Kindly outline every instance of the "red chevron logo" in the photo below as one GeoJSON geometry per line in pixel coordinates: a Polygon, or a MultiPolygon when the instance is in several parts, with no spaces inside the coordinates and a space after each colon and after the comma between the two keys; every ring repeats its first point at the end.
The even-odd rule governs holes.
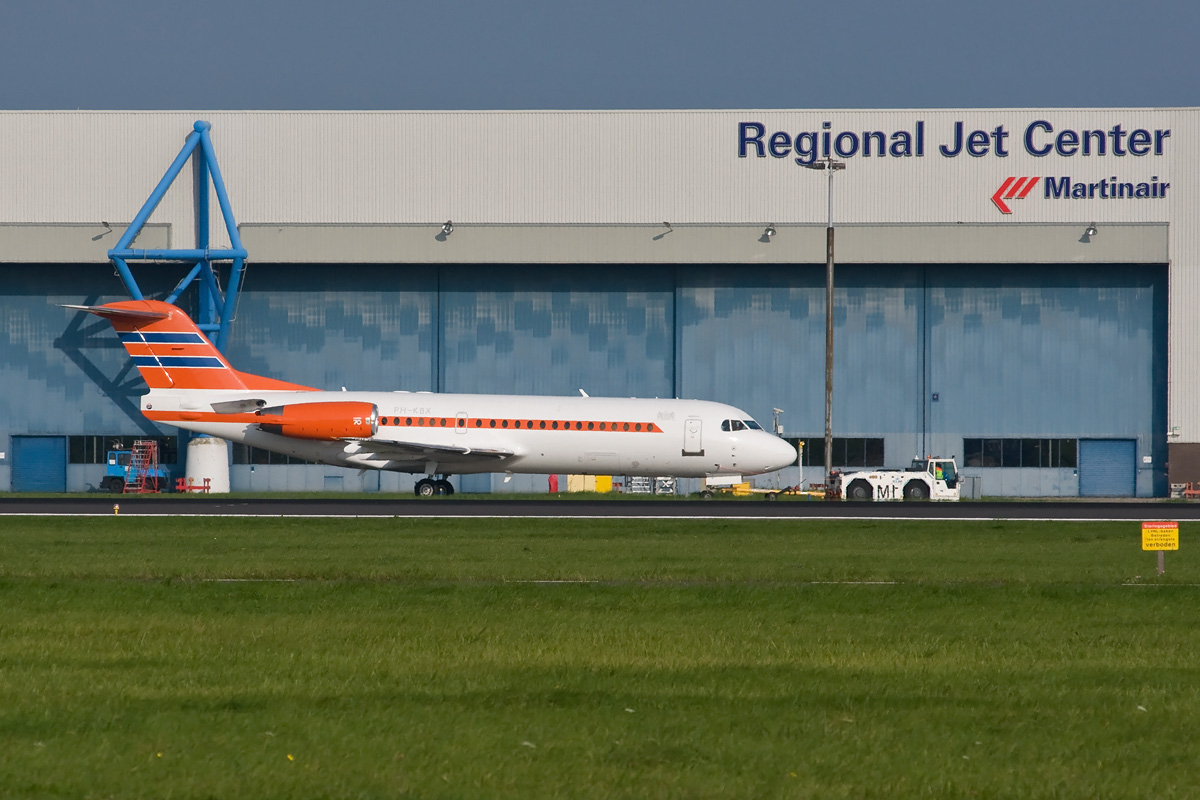
{"type": "Polygon", "coordinates": [[[1012,210],[1005,201],[1025,198],[1039,181],[1041,177],[1008,177],[991,197],[992,201],[1003,214],[1011,214],[1012,210]]]}

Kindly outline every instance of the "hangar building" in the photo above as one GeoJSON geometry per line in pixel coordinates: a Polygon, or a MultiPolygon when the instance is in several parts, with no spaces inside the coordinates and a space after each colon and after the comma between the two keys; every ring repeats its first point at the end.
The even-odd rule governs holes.
{"type": "MultiPolygon", "coordinates": [[[[1163,496],[1171,483],[1200,480],[1200,385],[1192,362],[1200,344],[1198,109],[1065,109],[422,112],[0,112],[0,490],[84,490],[98,485],[111,441],[159,435],[170,450],[177,431],[154,427],[136,409],[143,384],[107,324],[59,306],[127,299],[107,255],[198,121],[207,120],[249,262],[226,355],[238,369],[314,386],[383,390],[696,397],[733,403],[769,426],[775,408],[788,435],[807,441],[802,462],[779,477],[785,485],[822,479],[824,419],[825,229],[830,216],[836,230],[834,465],[901,466],[923,453],[957,456],[984,496],[1163,496]],[[804,168],[830,156],[846,166],[833,174],[804,168]]],[[[404,491],[415,478],[293,463],[271,454],[233,447],[232,488],[404,491]]],[[[135,248],[196,247],[197,176],[185,168],[134,244],[135,248]]],[[[181,267],[143,262],[133,270],[147,296],[162,297],[181,279],[181,267]]],[[[543,489],[540,477],[460,476],[460,491],[543,489]]],[[[214,248],[229,242],[217,216],[209,232],[214,248]]]]}

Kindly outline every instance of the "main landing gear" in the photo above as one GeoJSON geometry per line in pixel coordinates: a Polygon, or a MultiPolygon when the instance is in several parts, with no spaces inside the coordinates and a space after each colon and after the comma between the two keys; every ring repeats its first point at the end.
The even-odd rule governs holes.
{"type": "Polygon", "coordinates": [[[454,487],[447,479],[443,478],[437,479],[425,478],[415,483],[414,492],[417,496],[423,497],[440,496],[448,496],[454,494],[454,487]]]}

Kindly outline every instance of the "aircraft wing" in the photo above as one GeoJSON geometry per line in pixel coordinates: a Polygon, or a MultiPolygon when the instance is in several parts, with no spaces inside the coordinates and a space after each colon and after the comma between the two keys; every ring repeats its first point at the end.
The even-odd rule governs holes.
{"type": "Polygon", "coordinates": [[[511,450],[473,448],[417,442],[391,441],[373,440],[359,440],[354,443],[358,445],[355,455],[373,454],[379,457],[397,461],[413,461],[435,459],[451,459],[457,463],[474,461],[492,463],[502,461],[515,455],[511,450]]]}

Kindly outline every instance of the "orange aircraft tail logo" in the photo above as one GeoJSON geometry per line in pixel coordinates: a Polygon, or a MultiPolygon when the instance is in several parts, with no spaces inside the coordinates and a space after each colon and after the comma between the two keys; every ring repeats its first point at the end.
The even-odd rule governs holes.
{"type": "Polygon", "coordinates": [[[245,389],[311,391],[311,388],[236,371],[180,308],[161,301],[141,300],[118,302],[95,307],[69,306],[101,316],[111,323],[148,386],[152,389],[245,389]]]}

